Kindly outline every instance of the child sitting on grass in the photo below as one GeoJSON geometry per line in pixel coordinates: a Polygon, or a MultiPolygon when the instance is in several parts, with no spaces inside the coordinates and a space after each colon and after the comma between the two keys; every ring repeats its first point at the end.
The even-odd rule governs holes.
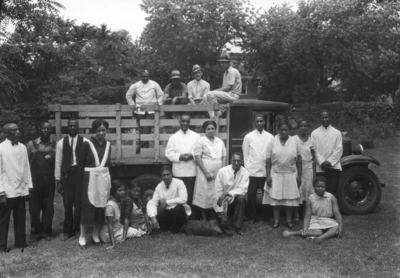
{"type": "Polygon", "coordinates": [[[312,239],[315,244],[320,244],[327,239],[335,236],[342,237],[343,233],[343,226],[341,214],[340,214],[336,198],[331,194],[325,191],[327,182],[325,178],[321,176],[317,176],[313,181],[315,193],[311,194],[306,203],[306,212],[304,220],[303,229],[297,232],[285,231],[282,233],[283,237],[298,236],[308,237],[312,239]]]}
{"type": "Polygon", "coordinates": [[[141,193],[141,189],[138,185],[131,181],[128,187],[127,194],[122,203],[121,211],[122,211],[121,221],[123,224],[127,220],[129,223],[129,227],[140,230],[149,234],[151,233],[152,229],[146,211],[146,207],[143,203],[142,199],[140,197],[141,193]]]}
{"type": "Polygon", "coordinates": [[[145,233],[143,231],[129,227],[129,222],[127,219],[124,224],[125,225],[121,225],[120,220],[121,212],[120,208],[122,200],[125,196],[126,190],[125,185],[122,181],[118,180],[114,180],[111,184],[110,197],[105,210],[106,222],[101,229],[100,234],[100,239],[106,243],[110,242],[113,244],[105,249],[114,249],[117,243],[123,243],[127,238],[139,237],[145,233]]]}

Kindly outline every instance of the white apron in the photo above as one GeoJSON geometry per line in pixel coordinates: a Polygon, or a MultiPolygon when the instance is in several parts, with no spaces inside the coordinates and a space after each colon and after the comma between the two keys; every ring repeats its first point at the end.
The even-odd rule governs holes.
{"type": "MultiPolygon", "coordinates": [[[[197,167],[197,173],[194,192],[193,204],[201,208],[205,209],[209,209],[213,208],[214,202],[214,196],[215,180],[207,181],[205,174],[201,171],[200,167],[197,167]]],[[[206,137],[202,139],[210,152],[211,156],[212,157],[202,158],[203,165],[206,169],[212,176],[216,177],[219,170],[222,166],[222,147],[218,144],[212,146],[206,137]]]]}
{"type": "Polygon", "coordinates": [[[89,200],[92,205],[98,208],[102,208],[106,207],[110,194],[111,180],[108,167],[104,167],[105,164],[108,158],[109,150],[110,146],[110,142],[107,141],[106,150],[100,165],[97,152],[92,142],[88,142],[91,148],[95,161],[96,167],[92,168],[85,168],[85,171],[89,172],[88,197],[89,200]]]}

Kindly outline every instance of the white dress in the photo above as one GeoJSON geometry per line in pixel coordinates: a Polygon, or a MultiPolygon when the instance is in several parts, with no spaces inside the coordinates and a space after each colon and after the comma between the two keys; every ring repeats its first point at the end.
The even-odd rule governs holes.
{"type": "Polygon", "coordinates": [[[266,193],[263,197],[263,204],[268,204],[272,206],[299,206],[301,201],[296,179],[297,175],[296,161],[298,155],[302,155],[296,139],[290,136],[283,147],[280,141],[280,135],[276,135],[267,148],[267,158],[270,158],[272,163],[271,172],[272,186],[270,187],[265,183],[264,189],[266,193]]]}
{"type": "MultiPolygon", "coordinates": [[[[216,177],[219,170],[222,166],[222,157],[226,155],[226,149],[224,144],[222,140],[214,136],[214,140],[212,143],[206,136],[202,136],[195,144],[194,155],[197,156],[201,156],[202,161],[205,168],[212,176],[216,177]]],[[[208,181],[205,175],[198,165],[197,167],[197,173],[195,185],[193,201],[193,205],[197,206],[204,209],[209,209],[213,208],[214,200],[214,180],[208,181]]]]}
{"type": "Polygon", "coordinates": [[[299,189],[302,202],[307,200],[310,195],[314,193],[313,180],[313,158],[311,153],[311,149],[315,149],[315,145],[313,140],[310,136],[306,142],[303,142],[297,135],[293,137],[296,138],[299,146],[301,150],[302,164],[302,181],[301,185],[299,189]]]}

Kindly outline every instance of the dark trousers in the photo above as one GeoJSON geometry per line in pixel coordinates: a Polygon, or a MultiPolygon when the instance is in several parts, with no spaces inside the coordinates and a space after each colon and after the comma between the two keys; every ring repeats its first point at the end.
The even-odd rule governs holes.
{"type": "Polygon", "coordinates": [[[31,238],[40,238],[42,234],[46,235],[51,236],[52,232],[52,222],[54,214],[54,204],[55,184],[54,173],[36,173],[32,172],[32,176],[33,188],[31,191],[31,195],[29,204],[29,208],[31,220],[31,238]]]}
{"type": "Polygon", "coordinates": [[[328,192],[336,196],[337,196],[337,189],[338,189],[340,173],[342,171],[335,169],[328,169],[324,172],[317,172],[316,176],[321,176],[325,177],[327,181],[326,190],[328,192]]]}
{"type": "Polygon", "coordinates": [[[63,201],[65,213],[64,220],[64,234],[71,236],[75,233],[79,233],[80,229],[81,205],[81,185],[82,181],[78,181],[77,167],[71,167],[69,171],[67,176],[61,180],[64,192],[63,197],[63,201]]]}
{"type": "Polygon", "coordinates": [[[234,215],[236,221],[235,223],[235,227],[240,229],[243,227],[244,217],[246,207],[247,199],[247,195],[237,195],[234,200],[228,207],[228,213],[227,211],[228,216],[230,216],[234,215]]]}
{"type": "Polygon", "coordinates": [[[248,215],[251,219],[256,220],[257,218],[257,193],[258,189],[262,189],[264,195],[264,191],[263,189],[265,185],[266,179],[266,177],[250,177],[249,181],[248,192],[248,215]]]}
{"type": "Polygon", "coordinates": [[[196,178],[197,177],[174,177],[183,181],[187,190],[188,197],[187,204],[192,207],[193,196],[194,194],[194,189],[196,178]]]}
{"type": "Polygon", "coordinates": [[[14,248],[23,248],[27,246],[26,238],[25,223],[26,219],[25,204],[25,197],[16,197],[14,198],[6,198],[6,204],[0,206],[0,252],[3,252],[7,250],[7,244],[8,234],[11,212],[13,212],[14,229],[15,241],[14,248]]]}
{"type": "Polygon", "coordinates": [[[176,232],[180,230],[180,229],[186,221],[186,215],[185,208],[181,205],[176,205],[173,209],[169,210],[165,209],[163,210],[158,210],[157,217],[156,217],[159,224],[161,228],[170,229],[168,230],[174,231],[176,232]]]}

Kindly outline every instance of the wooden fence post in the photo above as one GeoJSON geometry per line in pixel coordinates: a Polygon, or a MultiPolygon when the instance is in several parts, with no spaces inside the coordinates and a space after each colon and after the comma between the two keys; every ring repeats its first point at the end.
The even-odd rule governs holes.
{"type": "Polygon", "coordinates": [[[116,115],[116,138],[117,156],[117,160],[120,160],[121,158],[121,142],[122,138],[121,133],[121,105],[120,103],[116,103],[115,107],[116,115]]]}
{"type": "Polygon", "coordinates": [[[54,112],[55,111],[56,129],[56,134],[57,140],[58,142],[61,138],[61,106],[60,104],[56,104],[54,112]]]}
{"type": "Polygon", "coordinates": [[[155,161],[155,163],[159,162],[160,154],[160,105],[156,102],[154,106],[154,122],[155,120],[154,127],[154,137],[155,135],[154,142],[155,161]]]}

